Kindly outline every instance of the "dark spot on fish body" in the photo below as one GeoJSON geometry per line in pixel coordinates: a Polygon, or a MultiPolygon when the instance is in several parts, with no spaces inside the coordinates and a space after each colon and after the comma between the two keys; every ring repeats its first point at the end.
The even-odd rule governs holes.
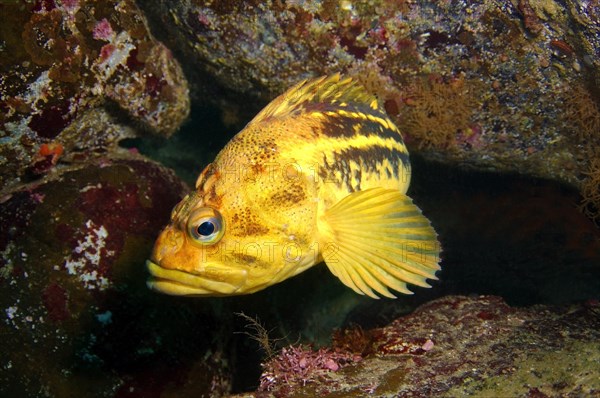
{"type": "Polygon", "coordinates": [[[212,207],[217,208],[221,208],[222,204],[222,195],[218,195],[216,191],[216,184],[212,184],[209,188],[203,195],[204,203],[212,207]]]}
{"type": "Polygon", "coordinates": [[[237,237],[254,236],[258,236],[263,235],[269,232],[269,228],[259,223],[258,218],[252,210],[246,207],[244,210],[234,213],[231,219],[232,221],[232,225],[227,227],[232,235],[237,237]]]}
{"type": "Polygon", "coordinates": [[[256,160],[260,160],[267,161],[273,159],[277,153],[278,147],[274,139],[267,137],[265,133],[262,136],[258,137],[254,142],[253,152],[254,154],[253,158],[256,160]]]}
{"type": "Polygon", "coordinates": [[[277,192],[270,197],[270,201],[272,206],[276,206],[280,208],[287,208],[292,207],[296,205],[300,202],[306,199],[307,195],[303,186],[299,184],[291,184],[285,189],[277,192]]]}
{"type": "Polygon", "coordinates": [[[260,162],[259,162],[252,164],[250,167],[252,174],[256,175],[263,174],[266,170],[262,163],[260,162]]]}
{"type": "Polygon", "coordinates": [[[263,226],[263,225],[256,223],[246,223],[243,228],[246,237],[247,236],[256,236],[263,235],[269,232],[269,228],[263,226]]]}
{"type": "Polygon", "coordinates": [[[242,263],[247,265],[251,265],[257,262],[258,257],[245,253],[235,251],[232,254],[235,259],[236,263],[242,263]]]}
{"type": "MultiPolygon", "coordinates": [[[[261,163],[273,162],[278,155],[278,145],[276,139],[281,133],[278,128],[274,130],[270,127],[265,128],[251,128],[243,131],[237,135],[228,143],[224,152],[225,154],[222,158],[228,165],[225,171],[229,176],[233,173],[244,174],[246,168],[261,163]]],[[[223,162],[219,163],[223,166],[223,162]]]]}
{"type": "Polygon", "coordinates": [[[359,168],[358,168],[354,170],[354,181],[356,185],[356,189],[357,191],[360,190],[360,184],[362,177],[362,170],[359,168]]]}

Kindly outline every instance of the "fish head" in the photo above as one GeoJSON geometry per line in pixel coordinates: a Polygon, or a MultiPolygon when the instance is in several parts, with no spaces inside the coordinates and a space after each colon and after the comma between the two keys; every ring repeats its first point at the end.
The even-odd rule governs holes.
{"type": "Polygon", "coordinates": [[[290,182],[262,184],[256,178],[246,184],[237,181],[229,182],[216,172],[208,176],[205,171],[197,184],[197,190],[184,198],[173,210],[170,223],[159,234],[147,267],[151,276],[147,284],[153,290],[172,295],[203,296],[226,296],[253,293],[295,275],[318,262],[318,251],[314,245],[314,223],[315,203],[304,203],[293,198],[286,204],[280,192],[290,192],[290,182]]]}

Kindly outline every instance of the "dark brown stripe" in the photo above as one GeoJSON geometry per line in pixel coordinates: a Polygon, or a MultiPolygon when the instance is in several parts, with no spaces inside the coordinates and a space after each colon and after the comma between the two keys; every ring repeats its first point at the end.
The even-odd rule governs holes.
{"type": "Polygon", "coordinates": [[[367,114],[379,118],[389,120],[386,114],[379,110],[374,110],[365,104],[357,103],[350,103],[345,106],[336,103],[330,104],[316,103],[318,104],[307,104],[305,110],[309,112],[319,112],[325,115],[326,119],[322,120],[322,134],[329,137],[351,137],[357,135],[355,129],[358,125],[358,134],[365,135],[376,135],[385,138],[392,138],[399,142],[403,142],[400,132],[388,128],[376,121],[370,120],[366,118],[367,114]],[[365,118],[339,114],[340,110],[347,112],[364,114],[365,118]],[[336,115],[328,115],[327,112],[332,112],[336,115]]]}
{"type": "Polygon", "coordinates": [[[391,166],[392,170],[386,170],[386,175],[381,177],[400,179],[404,177],[399,175],[401,165],[410,171],[409,153],[403,152],[396,148],[391,148],[373,145],[373,146],[366,148],[351,147],[333,152],[333,161],[328,162],[324,153],[323,158],[323,165],[319,171],[319,176],[323,181],[336,183],[340,185],[344,183],[350,192],[361,190],[360,182],[363,173],[370,174],[377,174],[385,172],[381,168],[383,160],[387,159],[391,166]],[[354,176],[351,166],[352,162],[356,163],[361,166],[358,171],[354,170],[354,176]],[[336,172],[341,173],[341,181],[336,181],[336,172]]]}

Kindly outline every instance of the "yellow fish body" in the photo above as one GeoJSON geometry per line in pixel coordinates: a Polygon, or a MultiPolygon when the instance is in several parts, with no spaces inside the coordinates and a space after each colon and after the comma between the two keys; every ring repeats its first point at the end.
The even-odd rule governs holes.
{"type": "Polygon", "coordinates": [[[291,277],[323,261],[335,276],[356,292],[376,298],[380,295],[394,298],[389,288],[408,294],[407,283],[429,288],[426,279],[436,279],[440,249],[435,231],[406,193],[410,180],[409,156],[400,133],[373,96],[351,79],[335,75],[301,82],[274,100],[223,148],[214,161],[205,168],[198,178],[195,191],[186,196],[173,210],[170,224],[160,233],[147,266],[151,276],[147,286],[160,292],[176,295],[223,296],[253,293],[291,277]]]}

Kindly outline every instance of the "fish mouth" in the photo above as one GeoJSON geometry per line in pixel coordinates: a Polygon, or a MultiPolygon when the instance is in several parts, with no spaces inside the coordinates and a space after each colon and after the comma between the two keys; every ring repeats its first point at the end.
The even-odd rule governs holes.
{"type": "Polygon", "coordinates": [[[192,273],[164,268],[151,260],[147,260],[146,265],[147,269],[151,276],[147,282],[147,286],[152,290],[171,295],[200,296],[223,296],[241,294],[239,291],[246,281],[247,274],[244,270],[237,271],[227,270],[226,275],[219,275],[224,279],[231,280],[231,283],[208,278],[192,273]]]}

